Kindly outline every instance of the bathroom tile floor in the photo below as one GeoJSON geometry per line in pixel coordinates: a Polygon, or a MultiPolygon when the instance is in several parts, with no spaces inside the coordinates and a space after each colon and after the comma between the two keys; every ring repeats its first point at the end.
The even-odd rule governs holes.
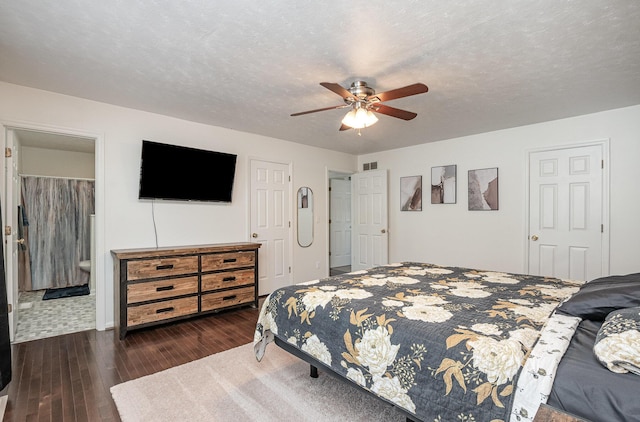
{"type": "Polygon", "coordinates": [[[18,322],[14,342],[17,343],[61,335],[75,332],[95,329],[95,294],[43,301],[44,290],[39,291],[21,292],[19,297],[18,314],[18,322]]]}

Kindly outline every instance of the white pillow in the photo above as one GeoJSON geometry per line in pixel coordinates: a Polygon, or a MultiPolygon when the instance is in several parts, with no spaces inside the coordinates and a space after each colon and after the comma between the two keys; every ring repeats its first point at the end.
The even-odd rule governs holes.
{"type": "Polygon", "coordinates": [[[598,360],[606,367],[613,372],[620,373],[625,373],[629,372],[640,375],[640,307],[634,307],[614,311],[609,314],[598,332],[594,346],[594,352],[598,360]]]}

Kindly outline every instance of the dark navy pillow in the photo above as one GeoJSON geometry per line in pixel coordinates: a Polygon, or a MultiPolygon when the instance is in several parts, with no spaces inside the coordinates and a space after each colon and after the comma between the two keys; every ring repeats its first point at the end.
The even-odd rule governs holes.
{"type": "Polygon", "coordinates": [[[604,321],[607,315],[613,311],[620,309],[640,306],[640,273],[636,273],[627,275],[603,277],[584,284],[577,293],[572,296],[558,307],[557,311],[564,314],[590,320],[599,321],[604,321]]]}

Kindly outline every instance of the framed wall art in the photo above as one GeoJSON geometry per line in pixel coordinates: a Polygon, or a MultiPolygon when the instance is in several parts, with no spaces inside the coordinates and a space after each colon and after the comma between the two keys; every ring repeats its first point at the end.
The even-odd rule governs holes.
{"type": "Polygon", "coordinates": [[[469,170],[468,175],[468,210],[498,210],[498,168],[488,168],[484,169],[469,170]]]}
{"type": "Polygon", "coordinates": [[[432,167],[431,172],[431,204],[456,204],[456,165],[448,165],[446,166],[432,167]]]}
{"type": "Polygon", "coordinates": [[[401,211],[422,211],[422,176],[409,176],[400,178],[400,199],[401,211]]]}

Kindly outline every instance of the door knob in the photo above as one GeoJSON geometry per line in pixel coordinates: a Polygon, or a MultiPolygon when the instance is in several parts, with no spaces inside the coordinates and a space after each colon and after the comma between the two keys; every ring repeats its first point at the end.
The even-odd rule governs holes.
{"type": "Polygon", "coordinates": [[[256,233],[252,233],[252,238],[257,238],[258,236],[258,234],[256,233]]]}
{"type": "Polygon", "coordinates": [[[532,235],[531,238],[531,240],[536,241],[539,239],[537,235],[532,235]]]}
{"type": "Polygon", "coordinates": [[[383,229],[381,231],[382,234],[386,233],[386,231],[387,230],[383,229]]]}

